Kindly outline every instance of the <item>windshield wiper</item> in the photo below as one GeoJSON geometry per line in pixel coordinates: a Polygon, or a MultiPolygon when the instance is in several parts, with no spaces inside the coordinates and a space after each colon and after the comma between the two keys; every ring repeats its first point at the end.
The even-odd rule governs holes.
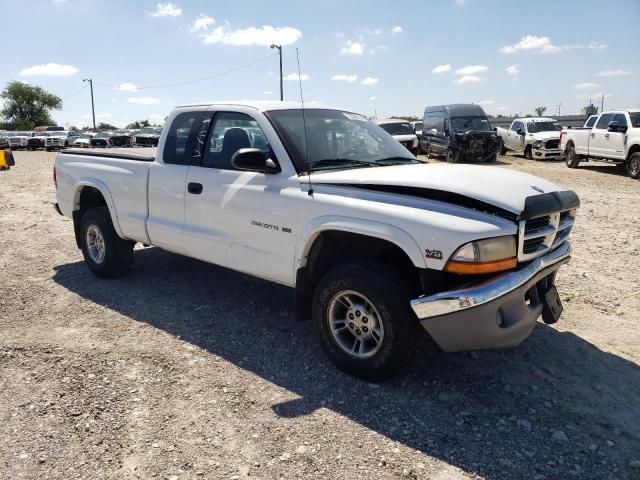
{"type": "Polygon", "coordinates": [[[410,158],[402,157],[385,157],[387,158],[380,159],[375,162],[378,166],[385,166],[398,164],[413,163],[420,163],[418,160],[410,158]]]}
{"type": "Polygon", "coordinates": [[[355,167],[364,166],[374,167],[379,166],[374,162],[354,159],[340,158],[328,158],[312,161],[307,164],[308,169],[311,170],[317,166],[334,166],[338,168],[351,168],[355,167]]]}

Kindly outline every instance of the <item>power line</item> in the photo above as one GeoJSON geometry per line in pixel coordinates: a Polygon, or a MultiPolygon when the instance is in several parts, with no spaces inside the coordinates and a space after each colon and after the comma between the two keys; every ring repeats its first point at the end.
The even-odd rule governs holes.
{"type": "Polygon", "coordinates": [[[61,98],[61,100],[65,100],[75,95],[83,90],[88,87],[86,85],[82,85],[84,86],[82,87],[70,94],[66,96],[61,98]]]}
{"type": "MultiPolygon", "coordinates": [[[[157,85],[136,87],[136,90],[143,90],[164,88],[168,88],[187,85],[200,82],[222,76],[254,65],[262,62],[277,55],[278,54],[271,54],[269,55],[254,61],[228,70],[207,76],[192,80],[161,85],[157,85]]],[[[118,88],[118,86],[94,81],[94,84],[97,85],[114,88],[118,88]]]]}

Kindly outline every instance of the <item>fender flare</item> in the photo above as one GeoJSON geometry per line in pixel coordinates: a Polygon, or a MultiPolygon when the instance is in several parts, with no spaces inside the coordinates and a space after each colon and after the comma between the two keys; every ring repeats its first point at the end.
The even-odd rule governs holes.
{"type": "Polygon", "coordinates": [[[306,266],[306,259],[313,244],[321,233],[327,231],[340,231],[373,237],[388,241],[399,247],[417,268],[427,269],[426,260],[418,243],[405,231],[397,227],[381,222],[350,217],[330,215],[316,218],[312,220],[303,228],[296,244],[296,253],[294,269],[294,273],[300,268],[306,266]]]}
{"type": "Polygon", "coordinates": [[[119,223],[115,206],[112,196],[107,186],[103,181],[93,178],[81,178],[74,184],[74,193],[72,207],[72,211],[76,211],[80,209],[80,198],[83,188],[88,187],[92,187],[98,190],[102,195],[107,205],[115,231],[122,238],[126,238],[123,233],[119,223]]]}

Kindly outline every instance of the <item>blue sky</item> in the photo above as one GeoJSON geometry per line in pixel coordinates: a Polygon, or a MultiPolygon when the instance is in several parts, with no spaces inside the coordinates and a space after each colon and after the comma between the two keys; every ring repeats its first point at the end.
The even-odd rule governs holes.
{"type": "MultiPolygon", "coordinates": [[[[575,113],[605,92],[605,108],[640,108],[640,28],[640,0],[622,0],[607,4],[600,1],[542,1],[518,3],[494,0],[449,0],[412,2],[329,0],[318,2],[283,1],[177,0],[171,2],[72,0],[0,0],[3,23],[4,52],[0,78],[0,87],[12,80],[28,81],[64,97],[64,109],[53,115],[60,124],[89,125],[90,99],[81,79],[94,78],[97,120],[122,125],[144,117],[160,123],[174,105],[210,100],[278,98],[278,59],[268,46],[272,41],[283,44],[285,76],[296,79],[296,47],[300,48],[305,101],[326,103],[370,115],[420,114],[426,105],[461,102],[480,102],[489,114],[529,113],[542,104],[553,114],[561,102],[562,114],[575,113]],[[184,82],[217,74],[260,60],[255,65],[203,81],[174,87],[140,88],[184,82]]],[[[285,99],[298,100],[298,81],[285,80],[285,99]]]]}

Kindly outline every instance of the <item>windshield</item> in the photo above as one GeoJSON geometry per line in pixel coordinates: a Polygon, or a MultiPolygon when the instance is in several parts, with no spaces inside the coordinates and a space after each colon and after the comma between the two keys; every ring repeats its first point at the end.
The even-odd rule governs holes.
{"type": "Polygon", "coordinates": [[[544,121],[540,122],[527,122],[527,128],[529,133],[532,133],[560,131],[562,130],[562,126],[558,122],[548,121],[544,121]]]}
{"type": "Polygon", "coordinates": [[[401,163],[412,163],[416,161],[409,151],[377,125],[360,115],[343,111],[323,109],[305,109],[303,120],[302,109],[269,111],[265,114],[272,122],[294,162],[298,172],[385,165],[401,163]],[[306,123],[306,139],[303,131],[306,123]]]}
{"type": "Polygon", "coordinates": [[[79,136],[79,139],[88,139],[92,138],[92,135],[88,134],[83,134],[79,136]]]}
{"type": "Polygon", "coordinates": [[[410,135],[414,133],[413,128],[409,122],[402,122],[404,123],[396,122],[391,123],[387,123],[379,124],[381,128],[391,135],[410,135]]]}
{"type": "Polygon", "coordinates": [[[631,125],[632,128],[640,128],[640,112],[636,112],[632,113],[629,113],[631,125]]]}
{"type": "Polygon", "coordinates": [[[417,131],[421,131],[423,128],[423,122],[417,122],[413,124],[415,130],[417,131]]]}
{"type": "Polygon", "coordinates": [[[95,134],[95,138],[108,138],[112,135],[111,134],[110,132],[101,132],[96,135],[95,134]]]}
{"type": "Polygon", "coordinates": [[[491,127],[487,118],[478,116],[464,116],[460,117],[451,117],[451,129],[455,132],[482,131],[491,131],[491,127]]]}

